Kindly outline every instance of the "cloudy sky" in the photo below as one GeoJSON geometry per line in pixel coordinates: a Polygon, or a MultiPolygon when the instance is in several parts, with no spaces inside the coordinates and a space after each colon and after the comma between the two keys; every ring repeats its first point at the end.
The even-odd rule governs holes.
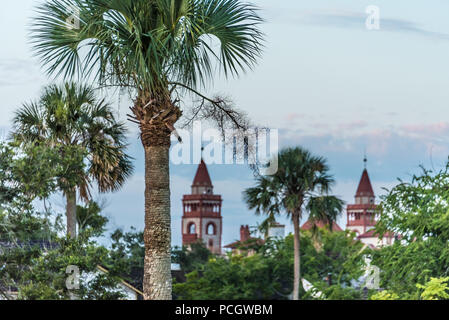
{"type": "MultiPolygon", "coordinates": [[[[334,192],[348,202],[352,201],[363,167],[362,159],[365,149],[368,157],[368,168],[375,191],[379,195],[383,193],[382,187],[392,187],[398,177],[406,179],[418,171],[419,165],[437,169],[443,165],[449,154],[449,18],[449,3],[445,0],[398,0],[394,1],[332,0],[296,1],[252,0],[259,6],[266,21],[262,27],[267,39],[264,55],[256,69],[236,79],[227,80],[217,76],[214,86],[203,90],[209,93],[221,93],[231,96],[240,109],[245,110],[255,123],[280,130],[280,146],[301,145],[326,158],[337,181],[334,192]],[[380,10],[380,30],[368,30],[364,24],[367,18],[366,7],[375,4],[380,10]]],[[[42,72],[30,49],[29,27],[34,7],[41,1],[19,0],[4,2],[0,14],[0,27],[3,45],[0,52],[0,138],[8,133],[14,110],[24,102],[37,98],[42,87],[51,82],[42,72]]],[[[241,192],[254,183],[250,170],[242,165],[211,165],[209,170],[217,193],[223,194],[224,243],[228,243],[238,238],[240,224],[254,225],[262,220],[248,210],[242,201],[241,192]]],[[[143,228],[143,152],[134,126],[130,124],[130,154],[135,158],[136,172],[120,192],[102,196],[108,204],[104,212],[111,219],[110,228],[143,228]]],[[[188,192],[196,169],[195,165],[171,165],[172,191],[173,245],[181,244],[181,196],[188,192]]],[[[124,120],[129,101],[128,97],[118,95],[109,95],[120,117],[124,120]]],[[[62,199],[55,198],[55,205],[62,204],[62,199]]],[[[339,223],[344,227],[345,215],[339,223]]]]}

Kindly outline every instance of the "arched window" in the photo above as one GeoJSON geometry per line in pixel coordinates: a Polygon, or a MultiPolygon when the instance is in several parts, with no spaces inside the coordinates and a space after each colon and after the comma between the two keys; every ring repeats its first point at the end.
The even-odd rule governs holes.
{"type": "Polygon", "coordinates": [[[206,231],[208,235],[215,235],[216,233],[216,229],[215,224],[211,223],[210,222],[207,226],[207,230],[206,231]]]}
{"type": "Polygon", "coordinates": [[[196,227],[195,223],[191,222],[188,226],[188,233],[191,234],[195,234],[196,232],[196,227]]]}

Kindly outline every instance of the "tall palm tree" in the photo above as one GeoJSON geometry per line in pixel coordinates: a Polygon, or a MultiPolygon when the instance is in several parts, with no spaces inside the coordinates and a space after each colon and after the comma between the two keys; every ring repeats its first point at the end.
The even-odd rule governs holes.
{"type": "Polygon", "coordinates": [[[328,173],[329,169],[324,158],[315,156],[308,151],[299,147],[283,149],[278,156],[278,172],[271,176],[259,176],[255,187],[249,188],[244,191],[244,199],[250,209],[255,209],[257,214],[266,214],[270,218],[284,212],[291,218],[294,228],[294,272],[293,299],[298,301],[301,275],[300,270],[300,221],[303,212],[307,210],[312,221],[326,220],[332,225],[343,208],[343,201],[334,196],[329,195],[334,180],[328,173]]]}
{"type": "Polygon", "coordinates": [[[125,154],[126,129],[124,123],[118,122],[115,118],[110,105],[103,100],[97,100],[93,87],[71,83],[66,83],[62,85],[49,85],[44,91],[39,101],[23,105],[15,114],[13,137],[18,141],[25,144],[38,144],[57,150],[64,170],[58,178],[58,186],[66,197],[67,232],[72,238],[76,237],[76,210],[77,190],[81,199],[88,201],[90,197],[90,189],[92,181],[97,182],[99,192],[115,191],[120,188],[133,170],[130,157],[125,154]],[[72,157],[71,152],[76,152],[75,164],[66,159],[72,157]]]}
{"type": "Polygon", "coordinates": [[[48,0],[38,9],[39,13],[33,24],[34,47],[49,74],[71,77],[77,74],[94,77],[103,86],[127,87],[135,96],[129,119],[139,125],[145,154],[145,236],[144,299],[171,299],[171,230],[169,178],[169,158],[170,136],[176,122],[182,114],[178,97],[187,91],[220,108],[214,99],[209,99],[198,91],[208,83],[217,69],[222,70],[225,76],[233,76],[254,66],[261,49],[262,33],[257,29],[261,20],[255,8],[238,0],[48,0]],[[218,52],[214,51],[209,41],[212,35],[220,44],[218,52]]]}

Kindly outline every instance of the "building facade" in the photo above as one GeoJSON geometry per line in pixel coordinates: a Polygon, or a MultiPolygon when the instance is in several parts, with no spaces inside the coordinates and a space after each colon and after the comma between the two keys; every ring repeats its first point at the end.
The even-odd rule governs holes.
{"type": "Polygon", "coordinates": [[[182,201],[183,205],[182,228],[182,242],[184,246],[188,246],[193,243],[201,240],[212,253],[221,254],[222,250],[222,217],[221,213],[222,201],[221,195],[217,195],[213,193],[213,186],[206,165],[202,159],[196,173],[191,189],[191,194],[184,195],[182,201]]]}
{"type": "Polygon", "coordinates": [[[268,230],[268,238],[274,238],[283,239],[285,236],[285,225],[275,222],[271,224],[268,230]]]}
{"type": "Polygon", "coordinates": [[[392,233],[388,233],[380,240],[374,229],[379,217],[377,210],[377,206],[375,203],[375,196],[366,167],[363,171],[355,196],[355,203],[347,205],[347,222],[346,229],[348,229],[355,232],[357,239],[373,248],[391,244],[394,240],[394,236],[392,233]]]}
{"type": "Polygon", "coordinates": [[[240,230],[240,240],[236,241],[225,246],[226,249],[231,249],[232,254],[243,254],[247,256],[253,256],[256,252],[255,248],[264,244],[265,241],[263,239],[252,237],[250,230],[249,225],[241,225],[240,230]]]}

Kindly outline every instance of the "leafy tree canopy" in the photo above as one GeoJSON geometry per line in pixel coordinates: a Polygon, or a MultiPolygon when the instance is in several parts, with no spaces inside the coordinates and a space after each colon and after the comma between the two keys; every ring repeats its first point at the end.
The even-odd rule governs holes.
{"type": "MultiPolygon", "coordinates": [[[[77,240],[61,237],[63,229],[61,216],[47,208],[43,213],[33,207],[33,200],[37,198],[45,199],[56,190],[55,176],[63,174],[64,168],[55,149],[37,145],[28,145],[20,148],[16,145],[2,143],[0,147],[0,182],[0,295],[5,298],[11,298],[7,291],[19,291],[18,299],[67,299],[75,297],[82,299],[115,299],[123,297],[122,293],[116,290],[117,279],[114,275],[99,273],[97,269],[107,258],[108,250],[94,241],[93,237],[101,234],[107,219],[101,216],[98,205],[92,201],[87,207],[78,207],[84,228],[77,240]],[[77,266],[82,275],[92,274],[89,281],[81,279],[79,290],[70,292],[65,284],[68,276],[66,269],[71,265],[77,266]]],[[[66,157],[65,163],[76,163],[78,157],[66,157]]]]}
{"type": "MultiPolygon", "coordinates": [[[[204,264],[198,263],[192,272],[186,274],[186,281],[182,283],[176,281],[173,288],[175,296],[180,299],[288,299],[292,293],[293,271],[293,236],[289,235],[284,239],[270,239],[252,256],[230,254],[226,257],[212,257],[204,264]]],[[[333,297],[359,297],[360,293],[350,289],[343,289],[350,280],[360,277],[363,273],[364,262],[361,250],[363,246],[360,242],[354,242],[351,234],[343,232],[331,232],[319,228],[320,238],[305,232],[301,238],[301,258],[303,262],[304,277],[318,289],[327,294],[333,293],[333,297]],[[334,283],[329,288],[327,280],[330,273],[334,283]],[[317,240],[321,245],[316,245],[317,240]]],[[[312,298],[308,293],[302,292],[302,298],[312,298]]]]}
{"type": "Polygon", "coordinates": [[[409,183],[401,181],[383,199],[381,206],[381,216],[376,228],[380,234],[391,231],[398,235],[400,241],[396,241],[393,245],[382,248],[374,253],[373,263],[381,269],[381,287],[405,299],[420,299],[422,286],[432,278],[449,277],[449,248],[447,244],[449,239],[449,162],[446,167],[438,172],[422,169],[422,174],[414,176],[409,183]]]}

